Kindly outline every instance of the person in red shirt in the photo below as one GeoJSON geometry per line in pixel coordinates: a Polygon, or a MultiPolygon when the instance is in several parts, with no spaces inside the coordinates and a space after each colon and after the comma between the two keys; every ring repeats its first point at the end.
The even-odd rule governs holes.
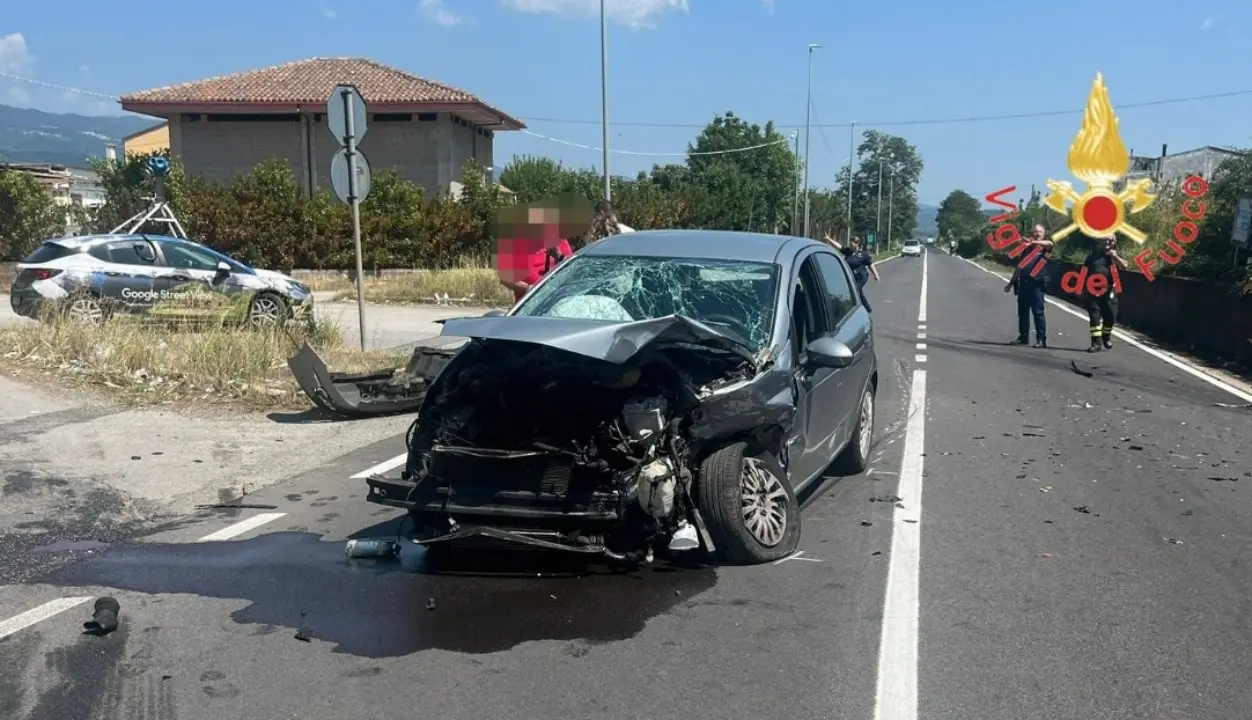
{"type": "Polygon", "coordinates": [[[562,229],[557,217],[557,210],[539,207],[527,209],[528,226],[524,232],[527,237],[505,241],[510,252],[501,251],[501,264],[508,257],[508,274],[513,277],[505,277],[505,268],[501,268],[501,283],[514,292],[515,302],[520,301],[530,289],[558,264],[573,254],[573,250],[567,238],[562,237],[562,229]]]}

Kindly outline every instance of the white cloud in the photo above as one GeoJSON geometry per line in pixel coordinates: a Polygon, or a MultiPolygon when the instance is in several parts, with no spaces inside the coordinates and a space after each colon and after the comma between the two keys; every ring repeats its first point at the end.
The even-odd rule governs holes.
{"type": "Polygon", "coordinates": [[[8,103],[15,106],[24,107],[30,105],[31,99],[25,88],[15,86],[8,89],[5,97],[8,103]]]}
{"type": "Polygon", "coordinates": [[[762,0],[767,12],[773,14],[775,10],[775,6],[776,0],[762,0]]]}
{"type": "Polygon", "coordinates": [[[29,52],[24,36],[20,33],[14,33],[0,37],[0,72],[18,75],[28,72],[33,62],[34,58],[29,52]]]}
{"type": "Polygon", "coordinates": [[[323,3],[321,7],[321,12],[323,17],[328,20],[333,20],[337,18],[337,12],[331,7],[323,3]]]}
{"type": "Polygon", "coordinates": [[[463,18],[445,7],[443,0],[419,0],[418,9],[423,18],[432,23],[446,27],[456,26],[463,22],[463,18]]]}
{"type": "Polygon", "coordinates": [[[1200,28],[1200,30],[1204,31],[1208,30],[1213,26],[1214,20],[1212,17],[1209,17],[1204,20],[1200,28]]]}
{"type": "MultiPolygon", "coordinates": [[[[605,8],[607,18],[616,23],[635,29],[655,27],[654,18],[670,12],[689,12],[688,0],[607,0],[605,8]]],[[[535,14],[548,14],[569,18],[594,18],[599,16],[600,0],[503,0],[504,6],[519,12],[535,14]]]]}

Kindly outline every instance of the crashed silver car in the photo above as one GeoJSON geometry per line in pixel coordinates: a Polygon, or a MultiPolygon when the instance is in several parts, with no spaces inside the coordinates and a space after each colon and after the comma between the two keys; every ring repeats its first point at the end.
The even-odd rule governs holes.
{"type": "Polygon", "coordinates": [[[833,462],[836,475],[864,471],[872,439],[878,374],[870,319],[845,263],[822,243],[782,236],[712,231],[650,231],[611,237],[585,248],[553,271],[507,314],[446,321],[442,335],[469,339],[432,381],[407,438],[409,455],[401,477],[367,477],[369,502],[408,509],[416,538],[436,558],[459,547],[487,544],[583,553],[631,566],[660,554],[702,550],[724,562],[747,564],[776,560],[796,550],[802,529],[798,494],[821,479],[833,462]]]}

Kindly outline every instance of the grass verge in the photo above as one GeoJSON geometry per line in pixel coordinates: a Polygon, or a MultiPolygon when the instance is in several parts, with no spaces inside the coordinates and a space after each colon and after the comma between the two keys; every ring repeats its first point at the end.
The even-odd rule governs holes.
{"type": "MultiPolygon", "coordinates": [[[[365,287],[366,302],[382,304],[432,304],[437,302],[437,298],[446,296],[449,302],[488,307],[511,306],[514,300],[512,293],[501,285],[496,272],[489,268],[461,268],[444,270],[419,270],[406,274],[367,279],[365,287]]],[[[334,300],[354,302],[357,298],[355,286],[345,278],[334,300]]]]}
{"type": "Polygon", "coordinates": [[[332,370],[356,371],[404,365],[408,356],[390,351],[361,351],[344,345],[339,327],[323,323],[306,330],[254,330],[240,327],[180,328],[137,322],[111,322],[98,326],[81,325],[65,319],[52,318],[42,323],[31,322],[0,328],[0,368],[11,377],[63,387],[68,385],[101,389],[113,399],[129,406],[163,405],[233,407],[252,410],[305,409],[312,406],[297,385],[285,362],[307,338],[332,370]]]}

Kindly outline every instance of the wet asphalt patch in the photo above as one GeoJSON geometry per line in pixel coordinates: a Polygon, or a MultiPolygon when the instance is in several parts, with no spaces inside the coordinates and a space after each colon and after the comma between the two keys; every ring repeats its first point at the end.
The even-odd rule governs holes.
{"type": "Polygon", "coordinates": [[[249,605],[231,614],[233,622],[259,625],[266,635],[280,627],[335,646],[334,651],[367,658],[397,657],[434,649],[474,654],[499,652],[529,641],[556,640],[600,644],[629,639],[643,630],[647,622],[713,587],[717,576],[712,568],[659,565],[623,574],[581,563],[574,565],[563,557],[545,558],[506,553],[483,554],[484,559],[504,560],[508,564],[460,563],[450,572],[431,573],[424,566],[422,548],[405,541],[400,558],[393,560],[353,560],[345,557],[342,542],[322,541],[317,533],[280,532],[240,541],[186,544],[147,544],[117,546],[56,571],[41,581],[67,587],[99,586],[152,594],[187,594],[210,598],[247,600],[249,605]]]}

